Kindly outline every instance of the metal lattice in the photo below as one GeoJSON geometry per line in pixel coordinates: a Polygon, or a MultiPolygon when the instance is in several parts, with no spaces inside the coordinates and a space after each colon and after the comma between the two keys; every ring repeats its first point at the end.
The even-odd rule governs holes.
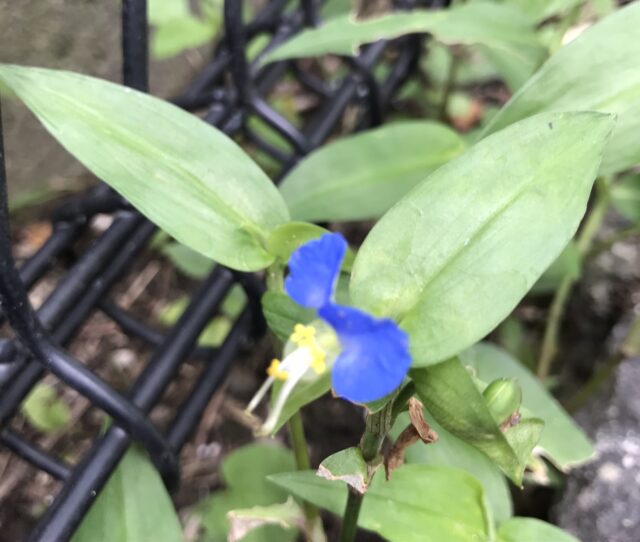
{"type": "MultiPolygon", "coordinates": [[[[0,318],[7,320],[16,337],[0,340],[0,442],[28,462],[64,483],[28,540],[59,542],[69,539],[132,441],[144,446],[170,490],[179,482],[177,455],[198,423],[200,416],[228,371],[244,340],[264,333],[259,303],[263,285],[255,275],[233,272],[218,265],[190,296],[189,306],[167,334],[158,333],[113,301],[112,289],[128,275],[155,232],[155,227],[104,184],[64,204],[52,216],[52,233],[43,246],[17,269],[11,253],[2,142],[0,131],[0,177],[2,205],[0,212],[0,318]],[[41,448],[8,426],[28,393],[49,372],[81,394],[112,418],[113,423],[75,466],[41,448]],[[125,394],[121,394],[67,352],[82,324],[96,311],[106,314],[128,335],[141,339],[154,351],[139,377],[125,394]],[[161,433],[147,417],[188,357],[203,364],[203,372],[177,411],[166,432],[161,433]],[[54,261],[87,238],[90,220],[99,213],[113,216],[112,224],[79,253],[37,312],[29,302],[28,291],[51,270],[54,261]],[[222,300],[236,282],[241,284],[250,299],[220,348],[197,347],[198,335],[219,311],[222,300]]],[[[319,6],[315,0],[270,0],[248,25],[242,22],[242,1],[226,0],[224,7],[225,34],[212,58],[182,95],[172,101],[233,137],[239,135],[280,163],[280,176],[336,132],[347,109],[355,115],[354,130],[381,124],[395,92],[411,74],[421,53],[421,39],[417,35],[366,46],[358,57],[343,59],[348,72],[338,81],[328,82],[301,67],[300,62],[288,61],[262,66],[247,60],[245,44],[259,33],[270,35],[264,53],[305,27],[318,24],[319,6]],[[317,98],[318,106],[303,128],[296,128],[268,103],[269,91],[286,76],[291,77],[317,98]],[[247,122],[255,116],[288,143],[288,150],[273,146],[247,122]],[[390,50],[392,58],[383,77],[373,75],[390,50]]],[[[148,86],[146,0],[122,0],[123,84],[146,92],[148,86]]],[[[395,2],[398,8],[410,7],[417,2],[395,2]]]]}

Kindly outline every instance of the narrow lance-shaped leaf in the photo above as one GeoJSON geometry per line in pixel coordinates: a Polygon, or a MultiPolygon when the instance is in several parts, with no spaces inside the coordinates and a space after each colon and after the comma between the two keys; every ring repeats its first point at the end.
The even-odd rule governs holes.
{"type": "Polygon", "coordinates": [[[502,57],[528,65],[531,71],[543,60],[546,53],[535,34],[533,20],[520,10],[504,5],[483,3],[479,4],[468,4],[444,10],[418,10],[388,14],[362,21],[355,20],[351,15],[337,17],[328,21],[321,27],[302,32],[275,49],[263,59],[268,62],[290,58],[314,56],[326,54],[348,55],[355,54],[361,45],[383,39],[389,39],[412,33],[424,32],[432,34],[435,39],[445,44],[482,45],[500,53],[502,57]]]}
{"type": "Polygon", "coordinates": [[[602,166],[602,174],[614,173],[640,163],[640,142],[637,135],[640,130],[640,73],[637,60],[640,56],[640,3],[634,2],[612,14],[586,31],[551,57],[521,89],[512,98],[494,118],[485,133],[493,133],[516,121],[543,111],[564,111],[591,110],[618,114],[618,122],[606,151],[602,166]]]}
{"type": "Polygon", "coordinates": [[[288,220],[288,211],[277,190],[268,178],[236,144],[222,133],[197,118],[164,101],[119,85],[69,72],[4,65],[0,65],[0,90],[7,90],[21,99],[61,144],[96,175],[123,195],[146,216],[180,242],[225,265],[241,270],[258,270],[269,265],[274,259],[264,248],[269,231],[288,220]]]}
{"type": "Polygon", "coordinates": [[[394,317],[409,334],[414,366],[425,366],[449,358],[483,337],[507,316],[573,236],[585,211],[587,201],[613,121],[612,116],[580,111],[579,113],[543,114],[516,124],[476,144],[464,154],[437,170],[386,213],[366,238],[355,260],[350,288],[351,298],[356,305],[377,314],[394,317]]]}
{"type": "Polygon", "coordinates": [[[465,146],[460,137],[446,126],[430,121],[411,121],[392,124],[339,140],[321,148],[300,162],[281,183],[280,190],[294,219],[314,221],[339,221],[377,218],[431,172],[463,152],[465,146]]]}
{"type": "Polygon", "coordinates": [[[521,485],[524,470],[543,428],[543,421],[537,418],[521,419],[518,424],[501,429],[492,416],[483,397],[470,375],[457,358],[428,367],[411,371],[410,375],[416,385],[416,392],[433,418],[448,431],[481,451],[497,464],[514,483],[521,485]]]}

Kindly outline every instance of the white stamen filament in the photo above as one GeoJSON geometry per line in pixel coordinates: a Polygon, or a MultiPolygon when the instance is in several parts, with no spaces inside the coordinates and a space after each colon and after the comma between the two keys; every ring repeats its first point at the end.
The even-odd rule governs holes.
{"type": "MultiPolygon", "coordinates": [[[[286,371],[288,375],[280,390],[275,404],[271,410],[265,423],[260,429],[259,434],[265,435],[271,432],[276,424],[288,397],[300,380],[309,369],[313,360],[312,354],[309,348],[305,347],[300,347],[289,354],[282,362],[280,366],[280,370],[286,371]]],[[[247,408],[247,412],[252,412],[262,400],[275,381],[274,377],[269,377],[263,384],[250,402],[247,408]]]]}

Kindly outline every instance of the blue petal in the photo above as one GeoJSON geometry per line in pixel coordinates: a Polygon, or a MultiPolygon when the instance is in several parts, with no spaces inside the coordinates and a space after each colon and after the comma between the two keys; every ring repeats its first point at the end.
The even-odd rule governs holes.
{"type": "Polygon", "coordinates": [[[347,248],[347,243],[340,233],[328,233],[319,238],[306,243],[293,252],[289,261],[289,275],[285,281],[284,287],[289,296],[300,305],[310,308],[319,308],[330,302],[347,248]]]}
{"type": "Polygon", "coordinates": [[[332,385],[336,394],[353,402],[362,403],[370,402],[384,397],[400,386],[411,364],[408,335],[390,319],[377,319],[358,309],[334,304],[329,304],[319,309],[319,315],[333,327],[339,337],[342,349],[332,369],[332,385]]]}

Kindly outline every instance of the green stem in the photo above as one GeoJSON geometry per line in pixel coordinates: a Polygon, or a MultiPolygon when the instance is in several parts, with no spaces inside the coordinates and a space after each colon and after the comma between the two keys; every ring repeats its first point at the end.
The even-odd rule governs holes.
{"type": "MultiPolygon", "coordinates": [[[[391,427],[394,400],[392,399],[380,410],[367,416],[366,421],[365,430],[359,445],[364,460],[370,464],[374,463],[378,456],[385,438],[391,427]]],[[[357,531],[357,523],[364,495],[356,491],[349,487],[348,497],[343,517],[342,527],[340,533],[339,542],[353,542],[357,531]]]]}
{"type": "MultiPolygon", "coordinates": [[[[552,363],[558,349],[558,341],[560,326],[562,322],[570,292],[576,279],[568,275],[563,278],[553,298],[550,308],[537,365],[537,375],[542,381],[549,375],[552,363]]],[[[598,178],[596,182],[596,200],[577,239],[576,245],[583,260],[588,254],[594,239],[602,223],[608,208],[609,202],[608,179],[598,178]]]]}
{"type": "Polygon", "coordinates": [[[572,413],[576,411],[585,404],[588,399],[608,380],[620,363],[627,359],[637,356],[640,352],[640,316],[636,316],[630,327],[629,331],[622,344],[606,362],[593,375],[565,404],[565,408],[572,413]]]}
{"type": "MultiPolygon", "coordinates": [[[[298,410],[288,421],[288,429],[296,463],[297,470],[301,471],[305,471],[311,468],[310,458],[301,415],[298,410]]],[[[310,534],[314,531],[314,526],[319,517],[318,507],[304,500],[303,505],[305,516],[305,532],[310,540],[310,534]]]]}

